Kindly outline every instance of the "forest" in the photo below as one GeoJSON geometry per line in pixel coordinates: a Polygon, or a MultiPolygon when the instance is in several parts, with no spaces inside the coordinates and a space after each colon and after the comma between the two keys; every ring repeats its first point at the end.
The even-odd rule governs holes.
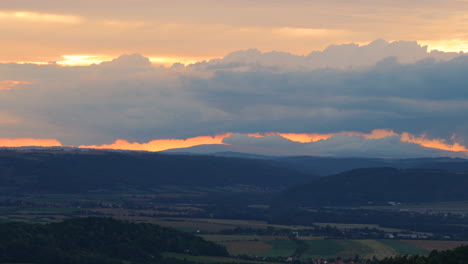
{"type": "Polygon", "coordinates": [[[199,237],[170,228],[161,227],[157,225],[144,223],[134,223],[107,218],[89,217],[91,218],[78,218],[66,220],[62,222],[46,224],[14,223],[0,224],[0,263],[6,263],[69,264],[92,264],[96,263],[105,264],[142,263],[178,263],[182,261],[160,257],[163,252],[188,253],[192,255],[227,256],[228,254],[225,248],[212,242],[206,241],[199,237]]]}

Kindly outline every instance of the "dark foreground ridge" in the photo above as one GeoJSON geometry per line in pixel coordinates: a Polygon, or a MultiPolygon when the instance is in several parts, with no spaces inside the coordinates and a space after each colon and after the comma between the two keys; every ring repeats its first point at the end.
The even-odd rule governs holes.
{"type": "Polygon", "coordinates": [[[199,237],[173,229],[161,227],[153,224],[124,222],[110,218],[99,218],[94,217],[67,220],[59,223],[41,224],[16,223],[0,224],[0,263],[19,263],[60,264],[68,263],[81,264],[94,264],[151,263],[190,263],[178,260],[161,258],[161,253],[167,252],[182,253],[188,253],[193,255],[222,256],[228,255],[225,248],[212,242],[208,242],[199,237]]]}
{"type": "Polygon", "coordinates": [[[44,191],[77,192],[97,189],[142,188],[152,188],[162,185],[211,186],[223,186],[240,184],[251,185],[263,185],[282,186],[307,181],[311,176],[288,168],[280,167],[263,160],[206,156],[182,155],[171,155],[155,153],[149,153],[127,152],[123,153],[99,151],[82,152],[62,151],[34,151],[28,152],[0,151],[0,188],[4,191],[44,191]]]}
{"type": "Polygon", "coordinates": [[[392,258],[388,258],[383,260],[378,263],[383,264],[463,264],[468,263],[468,246],[462,246],[453,250],[441,251],[434,251],[428,256],[400,256],[392,258]]]}
{"type": "Polygon", "coordinates": [[[302,206],[321,205],[356,205],[375,204],[402,203],[421,203],[449,201],[463,201],[468,200],[468,192],[466,192],[466,186],[468,186],[468,173],[464,172],[453,172],[429,169],[407,169],[385,168],[366,168],[364,169],[357,169],[331,176],[323,177],[302,185],[294,187],[286,191],[279,196],[278,202],[285,204],[302,206]]]}

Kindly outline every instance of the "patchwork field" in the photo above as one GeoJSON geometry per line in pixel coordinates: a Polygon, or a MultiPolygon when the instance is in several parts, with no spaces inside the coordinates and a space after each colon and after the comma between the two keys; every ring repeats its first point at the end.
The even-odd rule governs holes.
{"type": "Polygon", "coordinates": [[[387,232],[399,232],[403,231],[401,229],[389,228],[384,228],[374,224],[351,224],[333,223],[315,223],[313,224],[321,227],[325,227],[328,226],[340,229],[354,229],[359,228],[359,229],[363,228],[376,229],[381,230],[387,232]]]}
{"type": "Polygon", "coordinates": [[[367,209],[385,210],[404,211],[412,211],[426,213],[435,213],[433,214],[441,213],[464,214],[468,213],[468,201],[460,201],[456,202],[446,202],[432,203],[410,204],[402,204],[382,206],[364,206],[360,208],[367,209]]]}
{"type": "MultiPolygon", "coordinates": [[[[154,217],[162,212],[157,209],[150,210],[126,209],[117,207],[109,208],[95,208],[67,207],[59,206],[61,195],[42,198],[52,203],[50,207],[30,207],[21,205],[6,207],[0,207],[0,222],[22,221],[29,222],[39,222],[43,223],[62,220],[66,218],[80,216],[110,216],[124,220],[152,223],[198,234],[208,240],[224,245],[232,256],[246,255],[264,257],[288,257],[293,256],[303,259],[313,259],[341,257],[347,259],[355,258],[356,255],[366,259],[376,257],[380,259],[399,254],[404,255],[417,254],[424,255],[434,249],[441,250],[451,249],[466,243],[458,241],[447,241],[366,239],[361,240],[347,239],[325,239],[324,237],[302,236],[297,241],[287,236],[297,230],[310,228],[310,226],[273,225],[263,221],[202,218],[171,217],[154,217]],[[271,229],[282,230],[281,235],[257,235],[253,234],[245,235],[238,234],[234,235],[220,234],[224,231],[234,230],[236,228],[259,229],[264,230],[271,229]]],[[[387,232],[399,232],[399,229],[382,228],[378,225],[360,224],[316,223],[313,224],[321,227],[330,226],[343,230],[361,228],[375,228],[387,232]]],[[[194,258],[203,263],[230,262],[238,259],[224,258],[195,257],[186,255],[178,255],[171,257],[184,258],[194,258]]],[[[174,212],[180,216],[185,211],[195,211],[201,209],[188,205],[178,205],[169,208],[168,212],[174,212]]],[[[140,195],[130,194],[131,199],[142,199],[151,198],[144,194],[140,195]]],[[[103,199],[117,199],[115,197],[95,194],[103,199]]],[[[451,204],[452,208],[457,208],[465,206],[465,204],[451,204]]],[[[446,210],[449,205],[439,205],[446,210]]],[[[245,264],[251,261],[244,261],[245,264]]]]}
{"type": "Polygon", "coordinates": [[[436,248],[441,249],[458,247],[463,242],[448,241],[419,241],[385,240],[356,240],[311,238],[300,238],[300,240],[292,240],[284,236],[266,236],[244,235],[201,235],[203,238],[226,246],[230,254],[235,255],[254,255],[264,257],[284,257],[295,256],[304,259],[310,259],[331,258],[340,257],[349,259],[358,256],[366,259],[375,257],[380,259],[390,256],[412,254],[426,255],[430,250],[436,248]]]}
{"type": "Polygon", "coordinates": [[[438,250],[447,250],[455,248],[462,245],[468,245],[468,241],[440,241],[420,240],[404,240],[405,243],[415,247],[421,248],[427,251],[438,250]]]}
{"type": "MultiPolygon", "coordinates": [[[[386,257],[397,255],[399,253],[397,249],[377,240],[315,240],[311,241],[307,241],[308,248],[300,258],[307,259],[331,258],[338,257],[349,259],[358,256],[367,259],[375,257],[380,259],[386,257]]],[[[421,254],[421,250],[414,247],[413,254],[421,254]]],[[[403,242],[395,241],[395,245],[403,242]]]]}
{"type": "Polygon", "coordinates": [[[208,263],[206,264],[215,263],[240,263],[253,264],[251,263],[258,264],[278,264],[280,263],[271,262],[257,261],[241,260],[236,258],[222,257],[199,256],[195,256],[183,254],[173,253],[164,253],[163,256],[167,258],[173,258],[177,259],[186,260],[202,263],[208,263]]]}

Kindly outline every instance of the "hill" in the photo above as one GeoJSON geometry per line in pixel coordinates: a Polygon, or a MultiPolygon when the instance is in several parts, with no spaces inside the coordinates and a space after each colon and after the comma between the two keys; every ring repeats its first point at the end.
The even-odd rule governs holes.
{"type": "Polygon", "coordinates": [[[357,169],[331,176],[319,178],[308,183],[293,187],[285,191],[277,198],[277,202],[283,204],[292,204],[301,206],[318,205],[363,205],[371,203],[376,204],[381,204],[391,202],[414,203],[452,201],[468,200],[468,194],[465,187],[468,186],[468,173],[462,172],[451,172],[439,170],[427,169],[407,169],[385,168],[366,168],[364,169],[357,169]]]}
{"type": "Polygon", "coordinates": [[[162,185],[213,186],[246,185],[279,186],[285,186],[305,181],[314,177],[289,168],[281,167],[267,161],[255,159],[220,157],[211,156],[173,155],[154,153],[89,151],[0,151],[0,186],[3,191],[25,190],[30,191],[63,191],[67,192],[97,189],[130,188],[152,188],[162,185]]]}
{"type": "Polygon", "coordinates": [[[121,221],[109,218],[78,218],[67,220],[62,222],[43,225],[39,224],[16,223],[0,224],[0,263],[16,263],[61,264],[65,263],[86,264],[96,263],[107,264],[140,263],[186,263],[181,261],[173,261],[161,258],[161,254],[165,252],[185,253],[189,252],[194,255],[227,256],[228,254],[225,248],[212,242],[208,242],[198,237],[168,228],[164,228],[153,224],[133,223],[121,221]]]}
{"type": "Polygon", "coordinates": [[[468,262],[468,246],[462,246],[452,250],[440,251],[435,251],[431,252],[429,256],[400,256],[392,258],[386,258],[378,263],[385,264],[444,264],[448,263],[453,264],[462,264],[468,262]]]}
{"type": "MultiPolygon", "coordinates": [[[[443,157],[435,158],[379,158],[357,157],[330,157],[308,156],[271,156],[246,153],[231,151],[222,151],[229,146],[207,145],[201,146],[193,147],[194,150],[204,150],[201,155],[219,156],[220,157],[232,157],[256,159],[267,160],[276,166],[297,170],[302,173],[323,176],[332,175],[354,169],[363,168],[371,168],[386,167],[403,168],[407,169],[412,168],[419,168],[436,169],[452,171],[463,171],[468,172],[468,159],[443,157]]],[[[195,152],[189,152],[192,148],[188,148],[187,152],[177,152],[181,149],[172,150],[163,152],[170,154],[200,155],[195,152]]]]}

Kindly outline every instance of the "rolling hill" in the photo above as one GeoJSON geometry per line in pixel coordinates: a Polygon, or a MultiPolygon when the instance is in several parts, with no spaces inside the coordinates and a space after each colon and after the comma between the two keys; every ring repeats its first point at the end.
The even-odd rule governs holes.
{"type": "Polygon", "coordinates": [[[79,191],[96,189],[131,188],[152,188],[164,185],[206,186],[256,185],[267,186],[285,186],[309,180],[315,176],[298,172],[292,169],[279,166],[267,161],[255,159],[184,155],[170,155],[154,153],[90,151],[0,151],[0,185],[3,191],[11,190],[42,191],[79,191]]]}
{"type": "Polygon", "coordinates": [[[34,263],[61,264],[66,263],[89,264],[95,263],[112,264],[135,263],[190,263],[182,261],[173,261],[162,258],[161,254],[166,252],[185,253],[189,252],[194,255],[227,256],[228,254],[225,248],[214,243],[184,232],[151,224],[139,223],[139,224],[121,221],[110,218],[97,218],[79,218],[66,220],[62,222],[43,225],[39,224],[15,223],[0,224],[0,263],[34,263]]]}
{"type": "Polygon", "coordinates": [[[371,168],[357,169],[331,176],[323,177],[312,181],[308,183],[293,187],[283,192],[276,200],[279,203],[299,206],[320,205],[356,205],[381,204],[391,202],[411,203],[434,202],[453,201],[468,200],[468,194],[465,187],[468,186],[468,173],[464,172],[452,172],[430,169],[400,169],[388,168],[371,168]]]}

